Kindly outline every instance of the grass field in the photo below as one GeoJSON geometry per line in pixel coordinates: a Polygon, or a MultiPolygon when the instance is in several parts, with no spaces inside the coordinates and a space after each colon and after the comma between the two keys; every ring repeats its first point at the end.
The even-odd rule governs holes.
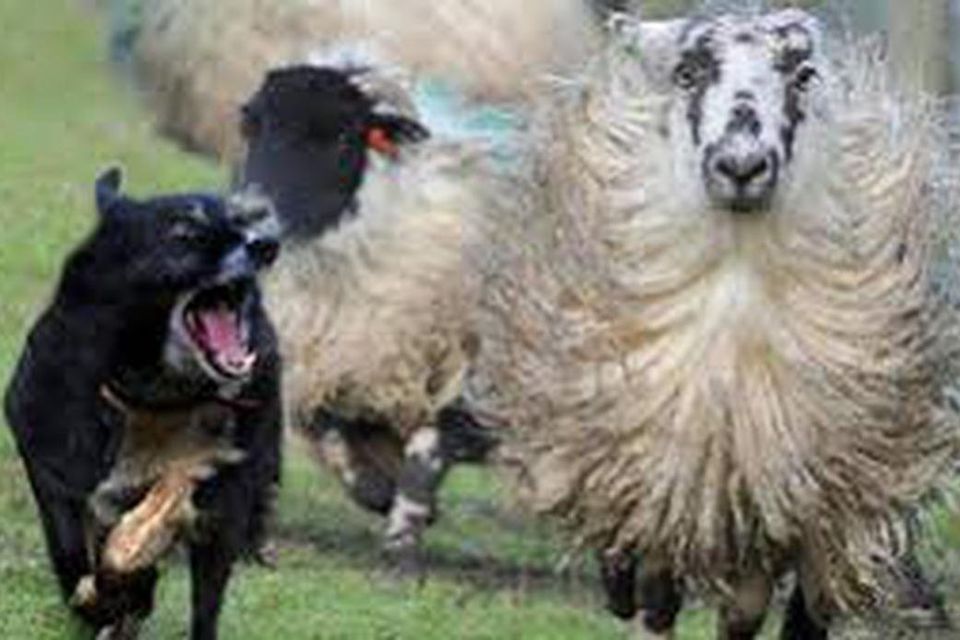
{"type": "MultiPolygon", "coordinates": [[[[623,630],[601,610],[591,563],[576,561],[559,571],[564,552],[548,528],[525,519],[500,496],[494,478],[487,472],[471,470],[456,472],[444,492],[445,517],[429,534],[430,580],[422,587],[385,580],[378,563],[379,522],[359,512],[342,498],[339,489],[291,445],[278,530],[281,552],[278,570],[242,566],[233,582],[222,623],[223,638],[475,639],[526,638],[623,638],[623,630]]],[[[2,0],[0,10],[0,154],[0,380],[5,384],[27,326],[49,293],[64,251],[87,231],[93,219],[91,181],[100,168],[117,161],[125,167],[133,192],[217,186],[225,181],[225,171],[183,154],[155,136],[134,98],[108,71],[97,21],[74,0],[2,0]]],[[[88,637],[61,606],[47,563],[31,498],[6,428],[0,429],[0,638],[7,640],[50,640],[88,637]]],[[[144,635],[149,640],[183,638],[186,625],[186,584],[183,566],[175,557],[166,564],[157,611],[144,635]]],[[[712,638],[710,616],[695,610],[685,617],[679,639],[712,638]]]]}

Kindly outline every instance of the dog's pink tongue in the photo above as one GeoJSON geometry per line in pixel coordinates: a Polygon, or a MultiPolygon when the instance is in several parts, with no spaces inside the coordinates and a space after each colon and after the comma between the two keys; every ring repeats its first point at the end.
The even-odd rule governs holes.
{"type": "Polygon", "coordinates": [[[200,315],[199,319],[203,329],[205,341],[219,364],[223,365],[232,370],[245,370],[252,364],[251,355],[244,344],[240,331],[237,315],[227,307],[204,310],[200,315]]]}

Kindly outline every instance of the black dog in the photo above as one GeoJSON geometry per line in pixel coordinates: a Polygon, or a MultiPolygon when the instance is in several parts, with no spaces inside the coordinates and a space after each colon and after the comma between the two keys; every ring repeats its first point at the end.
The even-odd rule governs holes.
{"type": "Polygon", "coordinates": [[[234,560],[259,542],[279,472],[281,432],[278,358],[273,330],[261,307],[255,274],[274,260],[279,246],[271,228],[271,209],[236,206],[211,195],[187,194],[137,200],[120,194],[121,173],[115,168],[103,174],[96,183],[98,223],[91,236],[68,257],[52,303],[32,329],[5,399],[5,408],[34,492],[52,561],[64,598],[106,638],[132,637],[152,608],[157,569],[151,565],[120,575],[101,565],[97,517],[90,508],[93,501],[128,509],[143,498],[148,471],[127,472],[133,457],[117,465],[118,452],[129,448],[127,431],[140,422],[172,424],[171,416],[204,415],[193,423],[221,430],[213,439],[229,451],[229,460],[199,479],[189,504],[199,515],[188,536],[192,589],[192,639],[215,639],[219,610],[234,560]]]}

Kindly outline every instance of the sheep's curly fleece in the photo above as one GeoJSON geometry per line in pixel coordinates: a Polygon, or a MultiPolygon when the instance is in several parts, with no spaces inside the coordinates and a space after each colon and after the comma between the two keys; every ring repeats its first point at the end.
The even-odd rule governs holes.
{"type": "Polygon", "coordinates": [[[391,425],[404,440],[417,428],[431,424],[437,412],[458,396],[471,347],[467,329],[469,295],[463,273],[464,220],[478,201],[470,189],[480,156],[457,145],[429,141],[406,151],[398,161],[374,160],[361,191],[357,214],[320,238],[288,245],[265,281],[266,302],[281,337],[281,351],[285,359],[285,399],[293,426],[308,426],[316,409],[323,406],[346,418],[358,418],[391,425]]]}
{"type": "Polygon", "coordinates": [[[484,280],[475,325],[482,347],[469,384],[475,405],[513,426],[512,454],[521,465],[525,495],[537,510],[560,518],[581,545],[632,549],[667,561],[678,574],[707,589],[719,589],[756,570],[774,576],[797,567],[820,611],[850,611],[883,603],[888,575],[905,545],[907,522],[924,499],[936,494],[958,453],[958,428],[943,381],[955,378],[955,314],[940,294],[951,282],[932,283],[934,268],[943,253],[941,231],[957,225],[957,178],[941,172],[942,129],[932,104],[918,97],[898,96],[888,86],[881,61],[867,46],[841,46],[842,67],[830,88],[832,115],[818,135],[816,188],[786,195],[781,208],[750,219],[683,207],[671,174],[670,143],[658,125],[665,98],[643,75],[635,53],[613,44],[588,75],[568,81],[541,119],[541,133],[519,177],[486,222],[471,259],[484,280]]]}

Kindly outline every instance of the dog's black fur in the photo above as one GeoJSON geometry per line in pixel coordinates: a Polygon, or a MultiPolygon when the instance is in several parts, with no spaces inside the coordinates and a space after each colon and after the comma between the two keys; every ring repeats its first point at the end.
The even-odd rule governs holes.
{"type": "Polygon", "coordinates": [[[106,575],[95,566],[87,539],[90,523],[88,499],[111,470],[123,427],[121,413],[101,396],[103,384],[121,390],[126,405],[153,411],[227,399],[235,415],[234,445],[246,455],[240,463],[224,467],[198,487],[194,500],[203,523],[189,541],[192,594],[191,637],[196,640],[216,638],[219,609],[234,559],[258,543],[280,465],[281,423],[279,389],[280,366],[274,333],[261,307],[254,276],[276,256],[276,238],[251,233],[249,221],[234,219],[224,199],[207,194],[185,194],[137,200],[120,194],[121,173],[116,168],[101,175],[96,184],[98,219],[94,232],[67,259],[53,300],[31,331],[5,399],[5,410],[33,489],[53,566],[64,598],[72,601],[80,579],[95,573],[98,598],[94,604],[74,605],[76,612],[97,628],[119,628],[125,619],[145,617],[152,608],[157,572],[153,567],[131,576],[106,575]],[[171,318],[178,300],[228,281],[243,287],[243,302],[236,315],[246,323],[245,345],[258,356],[255,363],[241,376],[232,377],[171,357],[171,318]]]}

